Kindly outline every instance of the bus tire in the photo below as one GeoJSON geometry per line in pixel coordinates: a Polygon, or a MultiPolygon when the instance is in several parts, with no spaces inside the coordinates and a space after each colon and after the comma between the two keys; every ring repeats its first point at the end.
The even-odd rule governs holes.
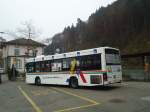
{"type": "Polygon", "coordinates": [[[35,80],[35,85],[40,86],[41,84],[41,79],[38,77],[36,77],[35,80]]]}
{"type": "Polygon", "coordinates": [[[78,84],[78,79],[76,77],[72,77],[71,79],[70,77],[70,83],[69,84],[71,88],[77,89],[79,85],[78,84]]]}

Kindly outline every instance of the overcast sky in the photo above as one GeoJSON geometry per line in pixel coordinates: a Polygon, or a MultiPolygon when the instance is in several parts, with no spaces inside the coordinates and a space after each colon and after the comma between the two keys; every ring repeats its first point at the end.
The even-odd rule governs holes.
{"type": "MultiPolygon", "coordinates": [[[[51,37],[55,34],[60,32],[63,31],[64,27],[67,26],[74,24],[75,26],[78,17],[82,20],[86,21],[91,14],[95,12],[98,8],[102,6],[106,6],[116,0],[0,0],[0,32],[8,30],[13,31],[17,28],[21,26],[21,22],[28,21],[32,21],[32,22],[37,29],[41,30],[41,37],[44,38],[51,37]]],[[[2,36],[0,33],[0,36],[7,37],[9,36],[3,34],[2,36]]],[[[13,39],[9,37],[7,40],[13,39]]]]}

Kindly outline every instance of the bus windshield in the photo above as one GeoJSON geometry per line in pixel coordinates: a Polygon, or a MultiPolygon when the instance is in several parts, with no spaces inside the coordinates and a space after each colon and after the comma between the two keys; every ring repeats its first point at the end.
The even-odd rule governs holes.
{"type": "Polygon", "coordinates": [[[118,50],[110,49],[105,49],[106,59],[106,64],[109,65],[116,65],[120,64],[120,55],[118,50]]]}

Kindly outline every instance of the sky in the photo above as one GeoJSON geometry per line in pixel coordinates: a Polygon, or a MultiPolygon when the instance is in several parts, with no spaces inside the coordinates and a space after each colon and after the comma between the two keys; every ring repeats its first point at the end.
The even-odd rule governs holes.
{"type": "MultiPolygon", "coordinates": [[[[35,28],[39,30],[41,34],[38,38],[38,40],[41,40],[45,38],[49,38],[53,37],[56,33],[62,32],[65,27],[73,24],[76,25],[77,19],[78,18],[79,18],[84,21],[87,21],[89,16],[102,6],[106,6],[111,3],[115,1],[116,0],[0,0],[0,32],[5,32],[10,31],[14,32],[17,28],[22,27],[21,24],[22,23],[26,21],[31,21],[35,28]]],[[[13,38],[6,34],[0,34],[1,37],[2,35],[5,39],[9,40],[13,39],[13,38]]]]}

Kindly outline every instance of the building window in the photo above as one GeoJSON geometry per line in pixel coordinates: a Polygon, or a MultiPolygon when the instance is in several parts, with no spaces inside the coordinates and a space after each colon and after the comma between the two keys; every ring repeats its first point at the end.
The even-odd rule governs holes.
{"type": "Polygon", "coordinates": [[[37,52],[37,50],[33,50],[33,56],[36,57],[37,55],[38,50],[37,52]]]}
{"type": "Polygon", "coordinates": [[[15,48],[14,52],[15,56],[19,56],[20,54],[20,49],[19,48],[15,48]]]}
{"type": "Polygon", "coordinates": [[[16,59],[16,67],[17,69],[21,69],[22,67],[22,63],[21,59],[16,59]]]}
{"type": "Polygon", "coordinates": [[[9,69],[11,66],[11,58],[9,57],[7,58],[6,59],[6,64],[9,69]]]}

